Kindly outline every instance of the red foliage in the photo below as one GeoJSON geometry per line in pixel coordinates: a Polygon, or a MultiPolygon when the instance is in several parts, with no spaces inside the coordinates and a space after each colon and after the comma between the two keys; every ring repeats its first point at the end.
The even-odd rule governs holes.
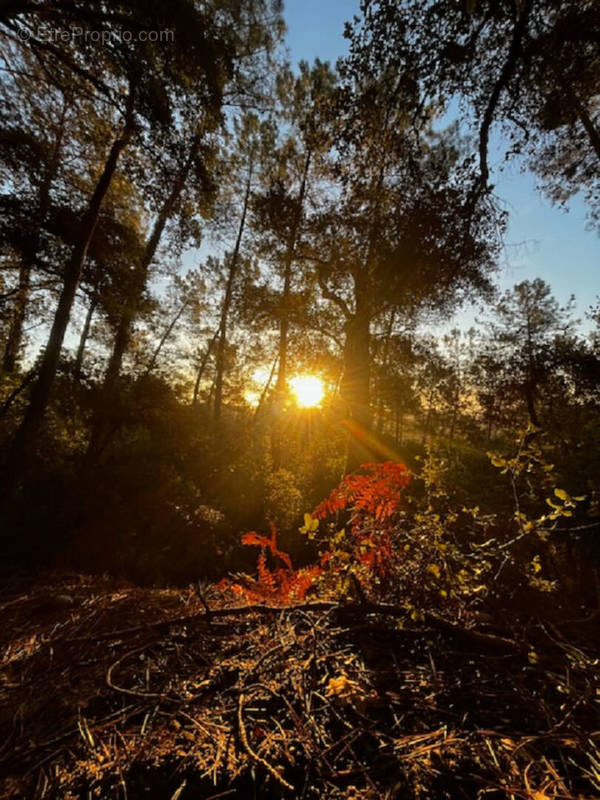
{"type": "MultiPolygon", "coordinates": [[[[371,463],[361,465],[361,472],[347,475],[336,489],[315,510],[313,516],[323,519],[343,511],[349,512],[348,541],[353,562],[365,568],[368,584],[384,589],[393,580],[394,562],[394,550],[391,539],[392,521],[399,509],[403,489],[410,483],[410,473],[402,463],[386,462],[381,464],[371,463]]],[[[326,551],[321,558],[321,564],[332,566],[335,561],[335,551],[326,551]]]]}
{"type": "Polygon", "coordinates": [[[270,522],[269,525],[271,532],[270,538],[256,532],[248,532],[242,536],[242,544],[247,545],[255,545],[268,550],[272,556],[280,559],[289,570],[293,570],[292,562],[288,554],[278,549],[276,537],[277,533],[274,523],[270,522]]]}
{"type": "Polygon", "coordinates": [[[247,602],[261,601],[284,605],[292,601],[303,601],[307,592],[324,570],[317,565],[295,571],[290,556],[278,548],[276,526],[271,521],[270,525],[271,536],[269,537],[254,531],[242,535],[242,541],[244,545],[257,546],[261,548],[257,561],[257,580],[237,583],[226,580],[220,582],[219,588],[231,590],[247,602]],[[267,562],[267,554],[283,563],[283,566],[271,569],[267,562]]]}
{"type": "MultiPolygon", "coordinates": [[[[323,519],[344,510],[350,513],[349,528],[345,547],[353,562],[364,569],[369,587],[383,590],[393,580],[394,550],[391,538],[392,521],[399,509],[402,491],[410,482],[410,474],[402,463],[386,462],[382,464],[363,464],[360,472],[348,475],[314,511],[313,517],[323,519]]],[[[332,548],[321,555],[320,564],[296,571],[288,554],[280,550],[277,544],[277,532],[274,524],[270,522],[270,537],[254,531],[242,535],[242,544],[261,548],[257,563],[257,580],[245,578],[240,582],[221,581],[220,588],[231,590],[248,602],[261,601],[284,605],[290,602],[303,600],[307,592],[324,573],[326,569],[331,573],[341,572],[349,562],[339,558],[341,552],[332,548]],[[269,567],[268,557],[281,563],[279,567],[269,567]]]]}
{"type": "Polygon", "coordinates": [[[367,474],[353,473],[348,475],[315,510],[313,516],[323,518],[347,509],[371,516],[377,521],[389,520],[397,511],[401,500],[401,491],[410,483],[410,474],[404,464],[393,462],[386,462],[381,464],[371,463],[363,464],[360,469],[367,474]]]}

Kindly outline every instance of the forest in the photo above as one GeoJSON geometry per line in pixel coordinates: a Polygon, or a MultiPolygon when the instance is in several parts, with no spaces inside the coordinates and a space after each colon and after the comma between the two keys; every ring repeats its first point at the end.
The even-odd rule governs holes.
{"type": "Polygon", "coordinates": [[[298,0],[0,0],[0,797],[28,800],[282,798],[345,800],[582,800],[600,797],[600,7],[591,0],[329,0],[347,21],[340,29],[327,28],[328,3],[312,28],[344,49],[342,56],[293,60],[298,0]],[[585,221],[569,220],[573,235],[559,285],[542,268],[536,277],[511,268],[533,245],[510,237],[515,210],[501,195],[503,169],[529,176],[552,214],[584,208],[585,221]],[[582,273],[594,290],[571,293],[582,273]],[[597,266],[586,266],[583,235],[597,266]]]}

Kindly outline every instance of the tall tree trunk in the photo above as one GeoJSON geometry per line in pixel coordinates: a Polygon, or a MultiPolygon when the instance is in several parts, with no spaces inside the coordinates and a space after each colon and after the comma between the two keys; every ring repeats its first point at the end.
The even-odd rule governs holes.
{"type": "Polygon", "coordinates": [[[98,304],[98,297],[95,292],[91,297],[88,307],[78,346],[73,373],[75,379],[80,381],[84,354],[87,341],[89,337],[93,315],[98,304]]]}
{"type": "Polygon", "coordinates": [[[153,353],[144,373],[145,376],[149,375],[155,367],[159,356],[162,349],[188,304],[188,301],[185,301],[167,327],[153,353]]]}
{"type": "Polygon", "coordinates": [[[433,405],[435,390],[433,387],[427,397],[427,410],[422,433],[421,446],[425,446],[431,435],[433,428],[432,418],[433,416],[433,405]]]}
{"type": "Polygon", "coordinates": [[[600,134],[585,107],[578,101],[578,113],[583,126],[599,160],[600,158],[600,134]]]}
{"type": "Polygon", "coordinates": [[[264,386],[255,409],[253,416],[256,420],[263,406],[267,396],[272,383],[275,372],[278,362],[279,354],[277,354],[273,362],[267,381],[264,386]]]}
{"type": "Polygon", "coordinates": [[[392,309],[388,325],[386,330],[382,358],[382,363],[381,367],[382,379],[379,383],[379,395],[377,399],[376,420],[376,428],[378,435],[383,433],[385,413],[385,407],[383,391],[384,387],[385,375],[388,366],[389,356],[389,351],[392,333],[396,315],[396,310],[392,309]]]}
{"type": "Polygon", "coordinates": [[[403,443],[404,423],[404,411],[401,410],[399,405],[396,405],[395,420],[395,436],[394,438],[396,447],[400,447],[403,443]]]}
{"type": "Polygon", "coordinates": [[[146,284],[149,268],[153,260],[166,225],[184,188],[189,174],[199,150],[202,135],[198,132],[194,137],[188,157],[177,175],[170,192],[160,210],[136,271],[136,277],[132,282],[131,289],[125,302],[113,344],[113,348],[103,383],[103,391],[110,395],[118,380],[122,365],[123,358],[129,343],[132,323],[137,315],[142,295],[146,284]]]}
{"type": "Polygon", "coordinates": [[[29,300],[29,294],[32,271],[40,243],[40,230],[46,218],[50,200],[50,189],[58,169],[68,103],[65,101],[62,108],[51,157],[39,188],[35,222],[36,228],[27,253],[23,254],[19,272],[18,289],[15,305],[9,327],[9,331],[3,357],[3,370],[10,373],[15,369],[23,337],[23,327],[29,300]]]}
{"type": "Polygon", "coordinates": [[[278,357],[278,369],[275,390],[275,415],[272,422],[271,453],[273,469],[277,470],[281,467],[282,457],[282,449],[281,412],[283,407],[288,371],[288,346],[290,303],[292,272],[296,248],[303,215],[303,208],[308,176],[311,162],[312,152],[307,150],[302,177],[297,199],[297,206],[286,251],[284,263],[284,283],[280,306],[280,323],[278,357]]]}
{"type": "MultiPolygon", "coordinates": [[[[202,135],[198,131],[193,139],[188,156],[177,176],[166,199],[157,216],[150,236],[144,249],[129,291],[124,299],[124,304],[113,343],[113,347],[102,385],[103,406],[109,405],[116,391],[124,356],[128,346],[133,322],[138,312],[143,292],[146,285],[149,268],[155,255],[165,227],[185,186],[189,174],[199,150],[202,135]]],[[[104,447],[106,438],[105,421],[101,410],[92,422],[92,429],[86,455],[86,461],[89,467],[94,462],[104,447]]]]}
{"type": "Polygon", "coordinates": [[[5,347],[2,364],[3,370],[8,373],[12,373],[16,366],[23,335],[23,328],[29,296],[31,272],[31,261],[27,258],[22,259],[19,271],[18,291],[10,322],[8,335],[5,347]]]}
{"type": "Polygon", "coordinates": [[[303,207],[312,155],[312,151],[307,150],[302,177],[297,199],[297,207],[286,252],[284,266],[284,283],[281,304],[281,314],[278,362],[279,362],[276,386],[278,393],[284,393],[287,377],[287,360],[289,325],[289,301],[291,290],[292,269],[303,216],[303,207]]]}
{"type": "Polygon", "coordinates": [[[537,428],[541,426],[536,407],[535,398],[535,385],[533,381],[528,379],[524,386],[524,393],[527,410],[530,423],[537,428]]]}
{"type": "Polygon", "coordinates": [[[598,159],[600,159],[600,132],[597,128],[586,106],[581,100],[573,84],[566,82],[563,76],[555,66],[553,72],[556,79],[565,93],[566,97],[572,102],[590,143],[598,159]]]}
{"type": "Polygon", "coordinates": [[[58,365],[61,349],[87,252],[98,222],[101,206],[111,184],[120,155],[130,140],[134,127],[134,92],[131,86],[126,108],[124,127],[119,137],[115,139],[79,227],[79,236],[64,271],[63,284],[50,333],[40,366],[36,382],[33,387],[28,408],[13,440],[8,462],[13,486],[20,480],[29,450],[40,429],[48,404],[58,365]]]}
{"type": "Polygon", "coordinates": [[[355,307],[354,314],[346,321],[346,337],[344,353],[344,372],[341,389],[350,411],[350,437],[347,454],[346,473],[356,469],[363,461],[375,459],[381,452],[373,433],[370,405],[371,353],[371,335],[370,328],[373,315],[373,276],[374,268],[372,256],[376,243],[379,227],[380,205],[386,165],[384,156],[379,166],[377,178],[372,187],[374,204],[363,264],[354,275],[354,289],[355,307]]]}
{"type": "Polygon", "coordinates": [[[350,439],[348,451],[347,472],[354,470],[363,462],[372,459],[373,438],[371,432],[370,387],[370,326],[372,314],[370,306],[370,295],[368,287],[364,281],[359,280],[356,284],[355,314],[346,322],[346,331],[344,353],[344,370],[341,383],[341,395],[349,411],[349,423],[350,439]]]}
{"type": "Polygon", "coordinates": [[[458,383],[457,386],[456,391],[452,401],[451,419],[449,429],[449,438],[450,442],[453,442],[457,426],[460,402],[460,386],[458,383]]]}
{"type": "Polygon", "coordinates": [[[221,312],[219,331],[217,342],[215,384],[213,414],[214,421],[218,422],[221,417],[225,368],[228,320],[233,294],[233,290],[238,270],[240,249],[245,226],[250,195],[253,170],[253,157],[251,154],[249,163],[241,216],[233,252],[231,256],[221,312]]]}
{"type": "MultiPolygon", "coordinates": [[[[527,377],[523,386],[526,405],[530,423],[536,428],[540,428],[540,421],[537,412],[535,399],[537,389],[535,376],[536,368],[533,343],[533,338],[531,318],[531,311],[528,311],[527,324],[527,339],[526,343],[527,349],[527,377]]],[[[525,438],[527,445],[535,435],[534,431],[525,438]]]]}
{"type": "Polygon", "coordinates": [[[219,334],[219,327],[208,343],[207,348],[203,356],[198,369],[195,382],[192,402],[192,406],[197,406],[199,394],[200,384],[210,357],[212,353],[219,334]]]}

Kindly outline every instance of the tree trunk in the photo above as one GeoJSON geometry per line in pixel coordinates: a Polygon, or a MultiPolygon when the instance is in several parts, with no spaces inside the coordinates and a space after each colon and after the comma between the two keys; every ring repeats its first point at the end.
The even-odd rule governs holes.
{"type": "Polygon", "coordinates": [[[24,253],[19,272],[18,291],[11,321],[3,358],[3,370],[10,373],[15,369],[23,336],[23,328],[29,297],[31,274],[39,247],[40,237],[40,229],[46,218],[50,200],[50,189],[58,168],[60,153],[64,131],[64,123],[68,105],[65,100],[61,113],[51,158],[39,188],[36,217],[35,221],[36,229],[33,239],[27,253],[24,253]]]}
{"type": "Polygon", "coordinates": [[[201,136],[198,132],[194,137],[188,157],[177,176],[169,193],[158,215],[140,261],[137,267],[137,278],[133,280],[130,292],[125,301],[104,380],[103,391],[108,394],[112,393],[117,381],[121,370],[123,358],[129,343],[132,324],[137,314],[142,294],[145,287],[149,268],[153,260],[165,227],[183,190],[188,176],[199,149],[201,141],[201,136]]]}
{"type": "Polygon", "coordinates": [[[75,379],[79,381],[81,377],[81,373],[85,349],[90,332],[93,315],[98,303],[98,297],[95,293],[90,300],[80,338],[75,361],[73,373],[75,379]]]}
{"type": "Polygon", "coordinates": [[[578,113],[583,126],[599,160],[600,158],[600,134],[596,128],[589,114],[583,105],[578,100],[578,113]]]}
{"type": "Polygon", "coordinates": [[[297,243],[303,215],[303,208],[307,182],[311,161],[312,153],[309,149],[306,154],[305,162],[297,200],[297,206],[284,261],[284,283],[280,306],[280,323],[278,357],[278,369],[275,387],[275,413],[272,423],[271,450],[273,469],[277,470],[281,467],[282,457],[282,446],[281,413],[283,408],[288,371],[288,352],[289,320],[292,271],[297,243]]]}
{"type": "Polygon", "coordinates": [[[225,292],[222,305],[219,332],[217,343],[215,384],[213,415],[215,423],[220,420],[222,408],[223,388],[225,369],[225,353],[227,341],[227,330],[228,318],[232,300],[235,280],[237,276],[241,243],[245,226],[250,195],[253,169],[253,158],[251,154],[249,164],[241,217],[233,252],[231,256],[225,292]]]}
{"type": "Polygon", "coordinates": [[[306,153],[305,162],[297,200],[297,207],[284,262],[284,284],[281,302],[281,315],[278,362],[279,362],[276,386],[277,392],[281,394],[285,389],[287,377],[287,363],[289,320],[289,301],[291,290],[292,271],[297,243],[303,215],[303,207],[312,154],[310,150],[306,153]]]}
{"type": "Polygon", "coordinates": [[[13,441],[8,461],[12,476],[13,485],[20,480],[30,447],[39,431],[47,408],[58,365],[61,349],[87,252],[97,224],[101,206],[111,184],[119,158],[131,137],[134,127],[134,100],[133,89],[130,89],[126,110],[124,129],[113,143],[101,174],[80,225],[80,233],[65,269],[62,288],[49,337],[40,366],[36,382],[33,387],[29,404],[22,421],[13,441]]]}
{"type": "Polygon", "coordinates": [[[263,406],[267,396],[272,383],[275,372],[278,362],[279,355],[276,355],[274,360],[269,374],[268,379],[264,386],[262,391],[258,402],[254,411],[253,417],[256,419],[258,416],[263,406]]]}
{"type": "Polygon", "coordinates": [[[217,330],[209,342],[205,353],[200,363],[197,373],[192,402],[192,406],[197,406],[199,393],[200,384],[210,356],[214,348],[219,332],[219,328],[217,330]]]}
{"type": "Polygon", "coordinates": [[[185,301],[180,308],[164,332],[148,364],[144,373],[145,377],[152,372],[156,365],[157,360],[163,347],[188,304],[188,301],[185,301]]]}
{"type": "Polygon", "coordinates": [[[433,426],[432,422],[434,393],[436,391],[432,388],[427,398],[427,410],[423,430],[421,442],[421,446],[425,446],[431,435],[433,426]]]}
{"type": "MultiPolygon", "coordinates": [[[[196,132],[187,158],[176,178],[169,193],[157,217],[141,258],[136,267],[136,273],[126,297],[117,329],[108,366],[105,373],[102,389],[103,406],[109,405],[115,394],[124,356],[128,346],[133,322],[137,314],[147,279],[149,267],[155,255],[166,224],[172,213],[185,184],[201,143],[201,133],[196,132]]],[[[92,429],[86,455],[88,466],[94,462],[100,453],[101,444],[105,439],[105,421],[100,410],[92,424],[92,429]]]]}
{"type": "Polygon", "coordinates": [[[385,409],[384,395],[385,375],[388,366],[389,356],[389,351],[396,314],[396,310],[392,309],[389,321],[385,335],[381,364],[381,373],[382,377],[379,382],[379,395],[377,399],[376,424],[376,430],[378,434],[382,434],[384,429],[385,409]]]}
{"type": "Polygon", "coordinates": [[[541,427],[535,403],[535,387],[532,381],[528,380],[524,387],[524,394],[530,423],[537,428],[541,427]]]}
{"type": "Polygon", "coordinates": [[[459,394],[457,391],[457,395],[453,399],[453,403],[451,415],[451,419],[449,431],[449,438],[450,442],[453,442],[455,434],[459,408],[460,400],[459,394]]]}
{"type": "Polygon", "coordinates": [[[15,369],[21,345],[23,332],[23,327],[29,295],[31,272],[31,262],[24,258],[20,265],[19,274],[18,292],[16,298],[2,362],[3,370],[8,373],[12,373],[15,369]]]}
{"type": "Polygon", "coordinates": [[[349,413],[348,427],[350,434],[347,467],[347,472],[355,469],[363,462],[372,458],[373,452],[373,444],[371,432],[370,387],[370,333],[371,311],[369,303],[368,287],[362,285],[358,281],[356,294],[355,313],[346,323],[346,334],[344,352],[344,371],[341,383],[341,395],[349,413]]]}

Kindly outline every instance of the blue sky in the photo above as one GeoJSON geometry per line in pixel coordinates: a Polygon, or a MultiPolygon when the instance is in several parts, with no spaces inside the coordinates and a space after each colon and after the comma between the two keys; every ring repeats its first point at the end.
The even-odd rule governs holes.
{"type": "MultiPolygon", "coordinates": [[[[536,178],[529,172],[522,173],[514,162],[500,171],[495,168],[492,178],[497,194],[507,205],[510,220],[506,240],[505,263],[498,277],[498,285],[504,289],[522,280],[540,277],[551,284],[558,299],[564,303],[573,293],[577,301],[577,314],[581,317],[600,293],[600,237],[597,233],[586,230],[586,210],[581,198],[572,199],[568,213],[554,206],[535,188],[536,178]]],[[[359,12],[359,0],[285,0],[285,16],[288,28],[287,43],[292,64],[304,59],[311,61],[316,57],[333,62],[346,51],[347,43],[342,34],[344,22],[359,12]]],[[[501,159],[499,152],[500,138],[494,134],[491,145],[493,167],[495,149],[497,165],[501,159]]],[[[474,316],[467,311],[457,321],[461,327],[469,324],[474,316]]]]}

